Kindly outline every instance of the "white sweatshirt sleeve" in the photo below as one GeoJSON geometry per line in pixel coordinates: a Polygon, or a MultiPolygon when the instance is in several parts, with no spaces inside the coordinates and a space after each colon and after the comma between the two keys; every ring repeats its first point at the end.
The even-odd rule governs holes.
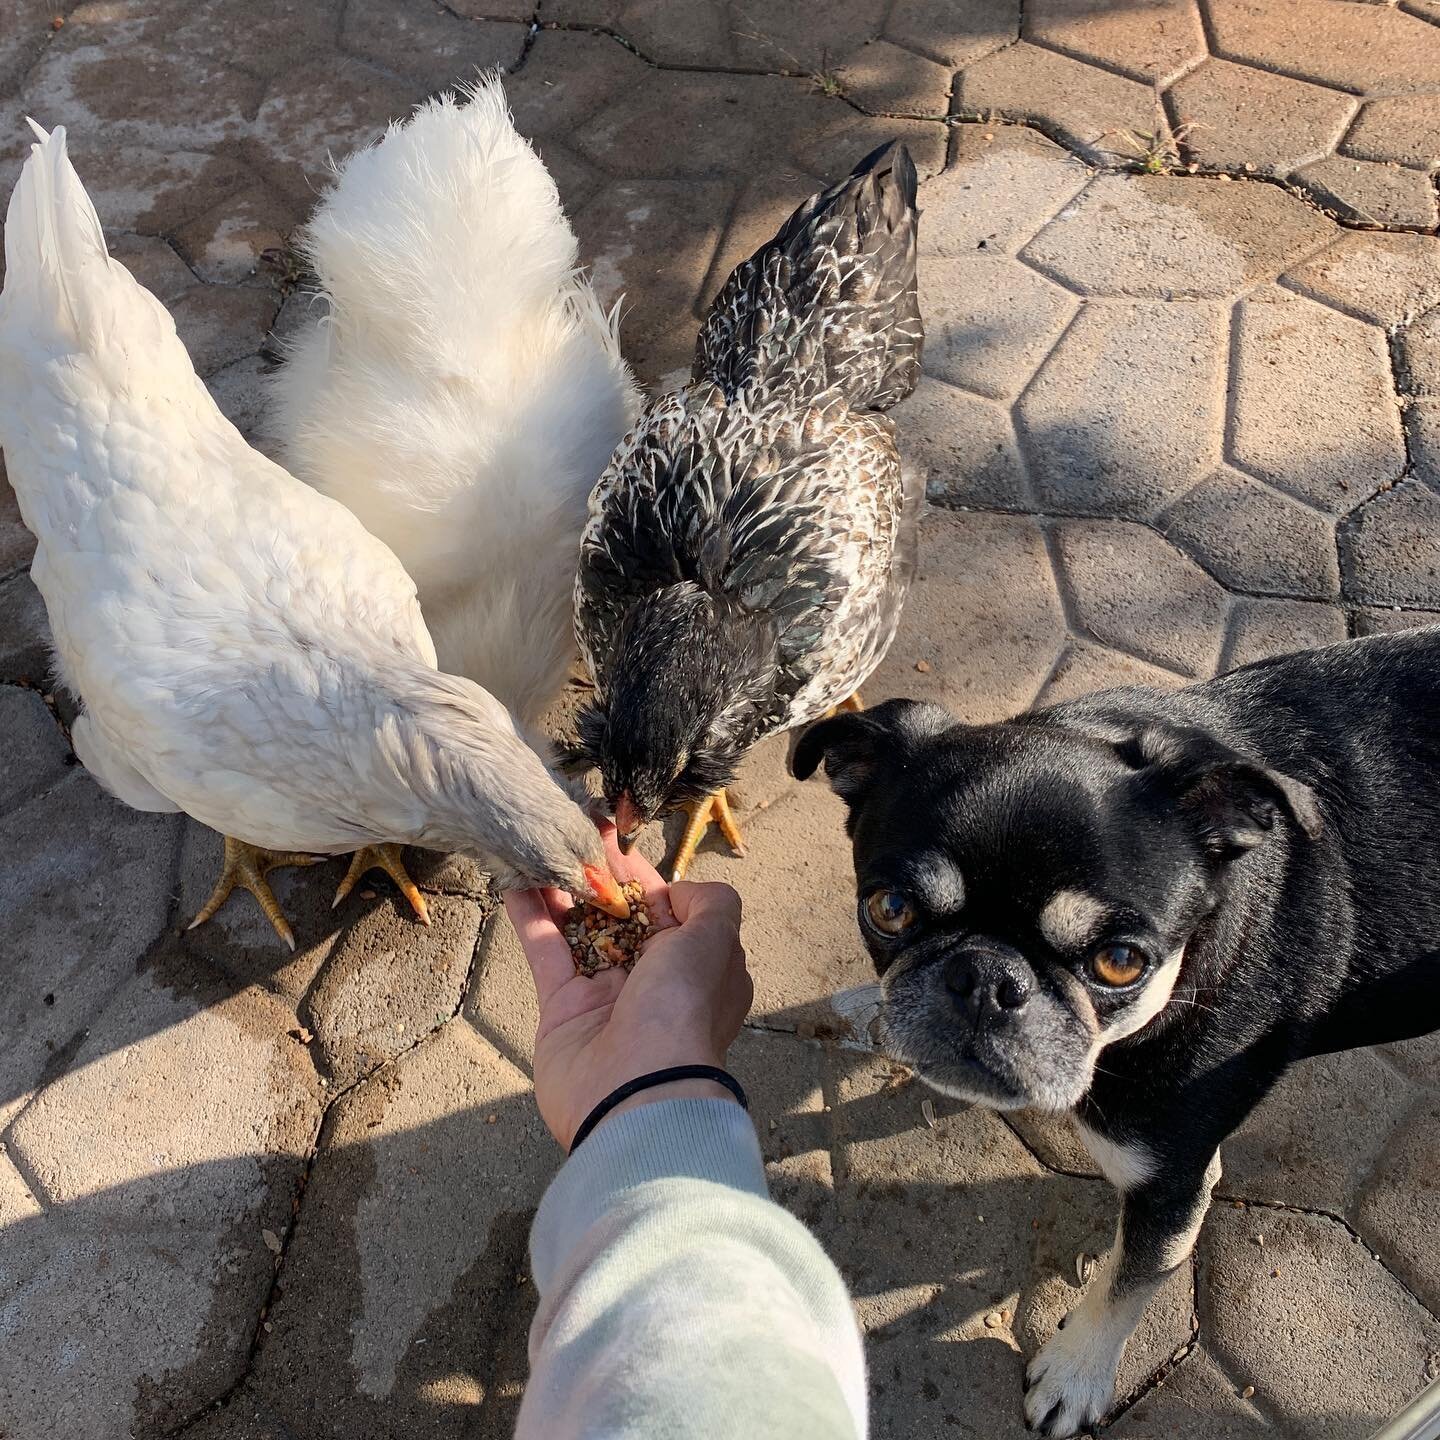
{"type": "Polygon", "coordinates": [[[867,1399],[862,1346],[850,1301],[839,1274],[808,1230],[769,1199],[753,1124],[739,1106],[720,1099],[683,1099],[643,1105],[602,1123],[568,1160],[546,1192],[531,1232],[531,1259],[541,1302],[530,1333],[530,1373],[515,1440],[795,1440],[865,1440],[867,1399]]]}

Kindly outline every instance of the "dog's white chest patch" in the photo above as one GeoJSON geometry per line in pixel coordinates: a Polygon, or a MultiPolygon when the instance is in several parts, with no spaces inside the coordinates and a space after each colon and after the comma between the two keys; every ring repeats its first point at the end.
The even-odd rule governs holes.
{"type": "Polygon", "coordinates": [[[1158,1168],[1155,1156],[1142,1145],[1115,1142],[1088,1127],[1076,1117],[1074,1122],[1082,1142],[1106,1178],[1115,1188],[1123,1193],[1139,1187],[1153,1178],[1158,1168]]]}

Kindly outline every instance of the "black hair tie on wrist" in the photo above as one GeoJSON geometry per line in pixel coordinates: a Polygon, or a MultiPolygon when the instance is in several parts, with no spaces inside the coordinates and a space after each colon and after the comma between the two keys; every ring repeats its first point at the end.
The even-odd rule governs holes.
{"type": "Polygon", "coordinates": [[[644,1090],[677,1081],[693,1079],[710,1080],[729,1090],[744,1109],[748,1110],[748,1100],[741,1083],[724,1069],[704,1064],[692,1064],[671,1067],[648,1073],[623,1083],[604,1098],[592,1109],[576,1131],[568,1151],[570,1156],[605,1117],[621,1103],[644,1090]]]}

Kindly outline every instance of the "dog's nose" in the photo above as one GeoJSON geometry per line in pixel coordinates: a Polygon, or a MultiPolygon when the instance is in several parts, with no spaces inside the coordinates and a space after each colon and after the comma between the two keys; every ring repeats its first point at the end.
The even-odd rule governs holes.
{"type": "Polygon", "coordinates": [[[1024,1008],[1032,992],[1033,982],[1029,969],[1019,958],[991,951],[966,951],[951,956],[945,964],[945,982],[956,1006],[974,1022],[983,1023],[1010,1016],[1024,1008]]]}

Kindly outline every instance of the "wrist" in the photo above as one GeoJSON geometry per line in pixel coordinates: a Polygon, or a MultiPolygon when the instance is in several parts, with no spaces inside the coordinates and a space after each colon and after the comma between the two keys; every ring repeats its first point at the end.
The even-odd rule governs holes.
{"type": "Polygon", "coordinates": [[[719,1099],[738,1105],[739,1101],[733,1093],[718,1082],[700,1079],[675,1080],[651,1087],[628,1098],[612,1109],[596,1127],[597,1130],[616,1116],[660,1101],[678,1099],[719,1099]]]}

